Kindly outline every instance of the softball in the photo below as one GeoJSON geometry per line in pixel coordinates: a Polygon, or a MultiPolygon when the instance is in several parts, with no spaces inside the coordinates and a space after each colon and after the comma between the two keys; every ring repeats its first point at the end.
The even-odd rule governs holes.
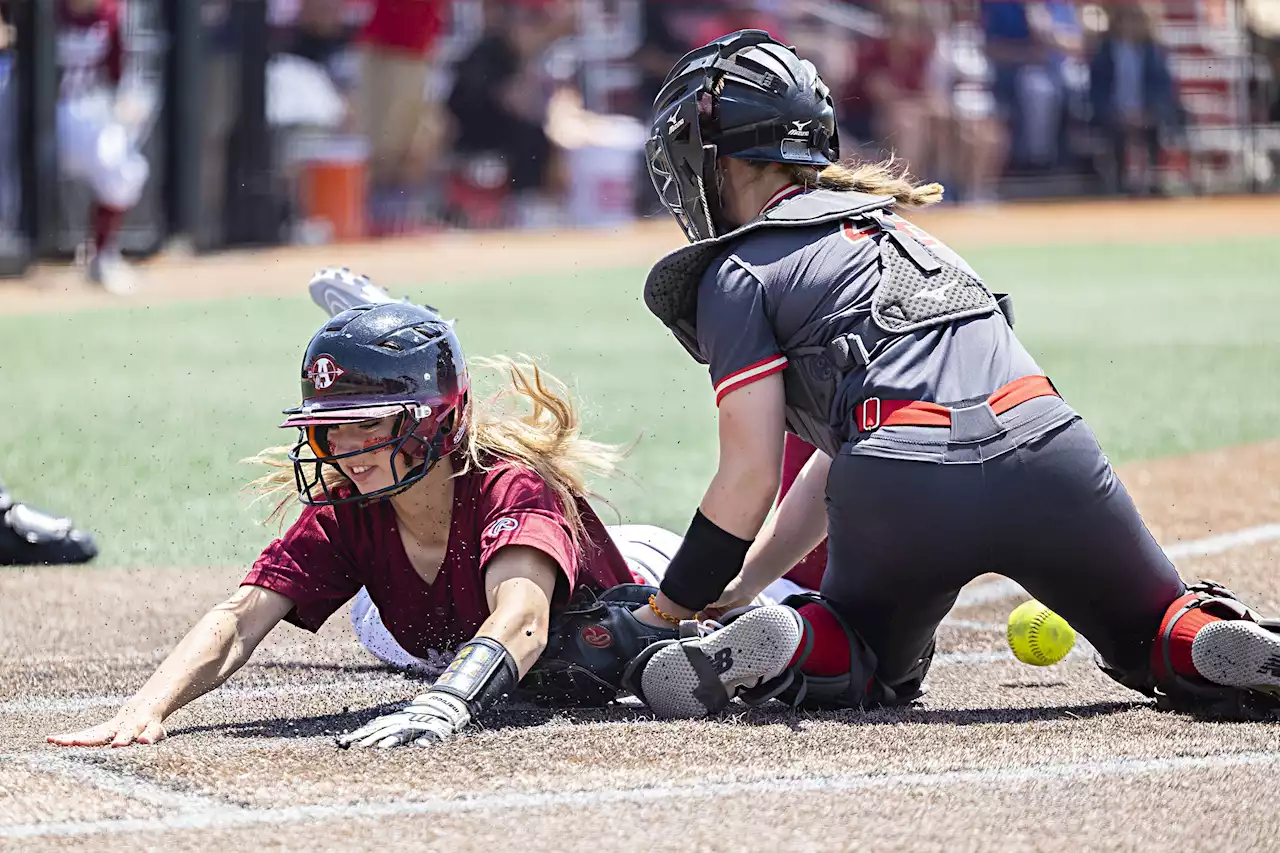
{"type": "Polygon", "coordinates": [[[1031,665],[1046,666],[1060,662],[1068,653],[1075,643],[1075,632],[1065,620],[1038,601],[1033,599],[1020,605],[1012,611],[1008,619],[1007,634],[1010,647],[1018,660],[1031,665]]]}

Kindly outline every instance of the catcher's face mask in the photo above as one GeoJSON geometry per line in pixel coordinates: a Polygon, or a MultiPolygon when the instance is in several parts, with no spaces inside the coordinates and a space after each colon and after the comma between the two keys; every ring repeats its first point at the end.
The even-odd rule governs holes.
{"type": "Polygon", "coordinates": [[[728,231],[722,212],[717,164],[717,146],[703,142],[701,122],[713,119],[714,99],[709,91],[694,91],[659,113],[655,118],[646,147],[646,159],[649,175],[662,203],[675,218],[690,241],[710,239],[728,231]]]}

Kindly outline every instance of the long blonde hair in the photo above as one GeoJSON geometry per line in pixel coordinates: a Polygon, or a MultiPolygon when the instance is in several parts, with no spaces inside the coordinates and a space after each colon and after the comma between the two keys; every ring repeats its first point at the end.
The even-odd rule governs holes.
{"type": "Polygon", "coordinates": [[[806,187],[839,191],[854,191],[893,197],[897,206],[908,209],[924,207],[942,201],[944,187],[936,182],[915,183],[906,165],[893,157],[877,162],[839,162],[821,168],[794,164],[780,164],[793,183],[806,187]]]}
{"type": "MultiPolygon", "coordinates": [[[[575,547],[585,534],[578,500],[597,496],[590,491],[589,479],[617,475],[619,463],[631,449],[594,441],[581,436],[581,417],[564,383],[542,370],[532,358],[474,358],[470,368],[493,370],[505,374],[506,384],[486,400],[473,399],[463,446],[454,454],[459,463],[455,477],[512,463],[535,472],[553,491],[569,526],[575,547]]],[[[286,456],[292,446],[272,447],[242,461],[276,469],[252,481],[247,487],[260,493],[258,500],[279,498],[266,523],[279,519],[281,524],[290,505],[299,498],[292,464],[286,456]]],[[[346,481],[333,465],[323,466],[322,477],[330,490],[346,481]]]]}

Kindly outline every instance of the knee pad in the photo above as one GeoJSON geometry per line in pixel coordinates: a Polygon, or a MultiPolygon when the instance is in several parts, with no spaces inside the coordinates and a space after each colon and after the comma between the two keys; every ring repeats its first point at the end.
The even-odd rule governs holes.
{"type": "Polygon", "coordinates": [[[833,676],[816,676],[804,673],[801,668],[812,651],[814,631],[805,618],[805,644],[792,666],[780,676],[738,695],[747,705],[759,705],[774,698],[794,708],[810,710],[848,708],[864,709],[907,702],[921,695],[920,685],[923,675],[891,687],[880,682],[876,677],[877,659],[875,654],[829,602],[816,592],[789,596],[781,603],[796,610],[814,603],[832,615],[843,630],[850,652],[850,667],[848,672],[833,676]]]}

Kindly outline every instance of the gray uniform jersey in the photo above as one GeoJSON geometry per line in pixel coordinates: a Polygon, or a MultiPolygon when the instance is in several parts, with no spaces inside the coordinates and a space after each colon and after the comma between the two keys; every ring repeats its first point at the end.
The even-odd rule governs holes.
{"type": "MultiPolygon", "coordinates": [[[[732,390],[787,367],[788,353],[805,347],[823,347],[867,317],[880,275],[880,230],[872,225],[861,230],[848,221],[809,227],[760,229],[737,241],[707,269],[698,291],[697,331],[699,348],[708,362],[718,402],[732,390]]],[[[979,462],[983,453],[951,447],[947,430],[899,425],[860,435],[854,425],[854,406],[872,395],[887,400],[922,400],[955,406],[979,401],[1009,381],[1042,372],[999,311],[986,316],[957,321],[903,335],[892,341],[865,369],[850,370],[842,379],[831,412],[808,413],[829,421],[844,444],[841,452],[943,462],[979,462]]],[[[1000,417],[1007,432],[1003,449],[1023,444],[1075,418],[1075,413],[1058,398],[1035,398],[1000,417]]],[[[939,257],[978,277],[959,256],[928,234],[895,215],[893,221],[939,257]]]]}

